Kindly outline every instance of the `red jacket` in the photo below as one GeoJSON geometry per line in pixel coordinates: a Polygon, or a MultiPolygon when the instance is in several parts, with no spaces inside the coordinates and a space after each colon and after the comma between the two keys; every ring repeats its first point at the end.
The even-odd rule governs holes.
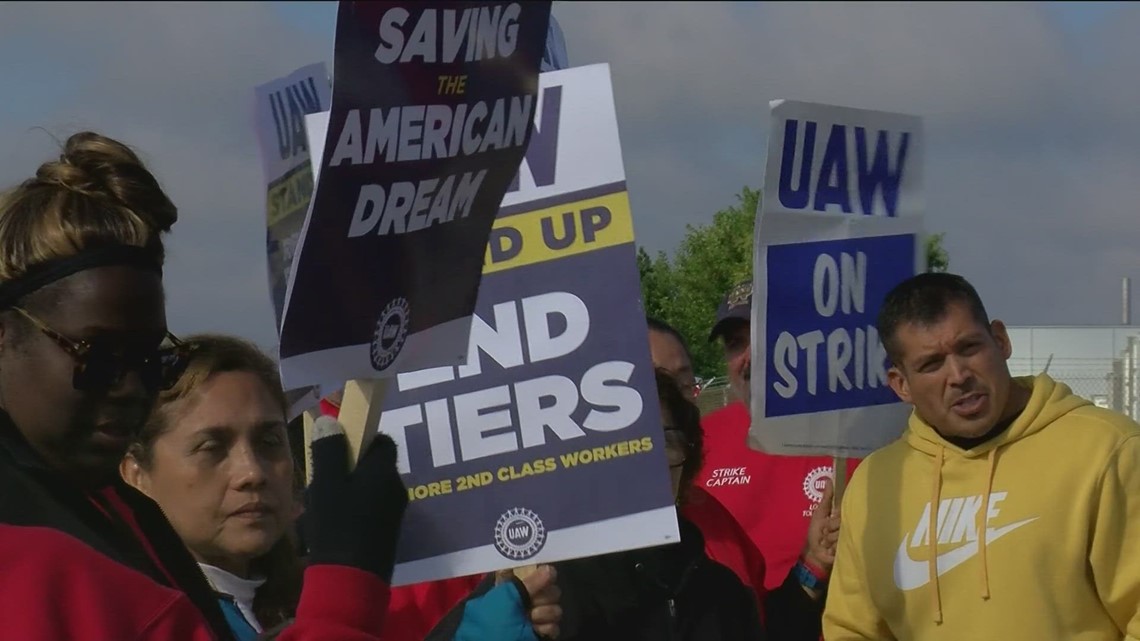
{"type": "MultiPolygon", "coordinates": [[[[0,567],[0,621],[4,622],[3,638],[38,641],[214,641],[214,637],[201,614],[184,593],[158,584],[143,574],[112,560],[72,536],[51,528],[0,524],[0,567]]],[[[384,619],[389,588],[376,576],[353,568],[326,565],[307,568],[295,623],[277,637],[282,641],[375,641],[384,619]]]]}
{"type": "MultiPolygon", "coordinates": [[[[834,477],[831,457],[795,457],[771,455],[750,449],[747,445],[750,417],[744,405],[738,402],[705,416],[702,421],[705,449],[705,462],[695,484],[716,498],[739,523],[759,550],[766,565],[765,587],[770,592],[783,582],[804,548],[810,516],[820,499],[819,484],[824,477],[834,477]]],[[[858,463],[857,459],[848,459],[848,479],[858,463]]]]}
{"type": "MultiPolygon", "coordinates": [[[[482,576],[468,576],[392,588],[382,636],[383,641],[422,641],[447,613],[469,595],[481,581],[482,576]]],[[[326,399],[322,399],[320,406],[322,414],[336,417],[339,413],[339,407],[326,399]]]]}

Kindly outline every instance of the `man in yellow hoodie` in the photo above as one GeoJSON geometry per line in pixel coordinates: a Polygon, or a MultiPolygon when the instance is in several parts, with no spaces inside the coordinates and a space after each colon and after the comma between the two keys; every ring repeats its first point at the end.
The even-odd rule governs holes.
{"type": "Polygon", "coordinates": [[[927,273],[905,281],[888,294],[879,314],[878,331],[890,360],[889,381],[897,396],[914,407],[905,436],[866,458],[853,475],[841,505],[844,520],[824,616],[823,631],[826,641],[865,639],[911,641],[1139,641],[1140,632],[1140,426],[1126,417],[1093,405],[1047,375],[1013,379],[1006,363],[1013,349],[1003,323],[990,320],[974,287],[957,275],[927,273]]]}

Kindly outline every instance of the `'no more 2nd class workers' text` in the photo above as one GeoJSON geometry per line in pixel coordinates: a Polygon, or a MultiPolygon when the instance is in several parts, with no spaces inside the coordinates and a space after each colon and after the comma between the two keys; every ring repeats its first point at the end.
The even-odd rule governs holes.
{"type": "Polygon", "coordinates": [[[618,458],[653,451],[653,440],[647,436],[638,439],[626,440],[603,446],[589,448],[565,453],[556,457],[548,457],[525,463],[499,467],[495,472],[485,471],[418,485],[408,488],[409,498],[415,500],[465,491],[489,485],[495,482],[507,482],[556,471],[561,468],[566,469],[602,462],[618,458]]]}

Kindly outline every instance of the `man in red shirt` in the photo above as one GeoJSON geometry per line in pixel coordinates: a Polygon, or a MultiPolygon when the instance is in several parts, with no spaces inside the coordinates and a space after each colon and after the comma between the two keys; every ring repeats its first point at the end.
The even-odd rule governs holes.
{"type": "MultiPolygon", "coordinates": [[[[829,519],[818,519],[824,531],[809,533],[809,524],[817,506],[831,502],[831,483],[834,478],[832,459],[828,457],[797,457],[766,454],[748,447],[751,358],[751,319],[752,285],[750,281],[733,286],[721,303],[708,340],[720,340],[723,345],[729,381],[737,401],[704,417],[706,461],[696,483],[719,500],[747,531],[763,555],[766,565],[766,587],[770,590],[779,585],[790,571],[794,571],[811,594],[821,598],[834,561],[834,547],[839,525],[838,512],[829,519]],[[827,546],[808,539],[827,538],[827,546]]],[[[848,460],[848,479],[858,461],[848,460]]]]}

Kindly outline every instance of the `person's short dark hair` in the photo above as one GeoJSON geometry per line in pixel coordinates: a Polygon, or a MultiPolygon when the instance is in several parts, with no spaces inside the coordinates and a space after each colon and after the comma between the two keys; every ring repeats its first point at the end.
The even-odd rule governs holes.
{"type": "Polygon", "coordinates": [[[667,323],[654,317],[647,316],[646,319],[649,330],[663,333],[673,337],[679,342],[683,350],[691,362],[692,356],[686,341],[679,331],[675,328],[667,323]]]}
{"type": "Polygon", "coordinates": [[[892,362],[897,366],[901,358],[895,339],[898,328],[904,324],[912,323],[922,326],[933,325],[945,317],[951,305],[957,303],[965,304],[979,324],[988,328],[989,318],[981,299],[974,287],[964,278],[955,274],[927,272],[919,274],[898,284],[887,294],[878,314],[877,327],[879,338],[892,362]]]}

